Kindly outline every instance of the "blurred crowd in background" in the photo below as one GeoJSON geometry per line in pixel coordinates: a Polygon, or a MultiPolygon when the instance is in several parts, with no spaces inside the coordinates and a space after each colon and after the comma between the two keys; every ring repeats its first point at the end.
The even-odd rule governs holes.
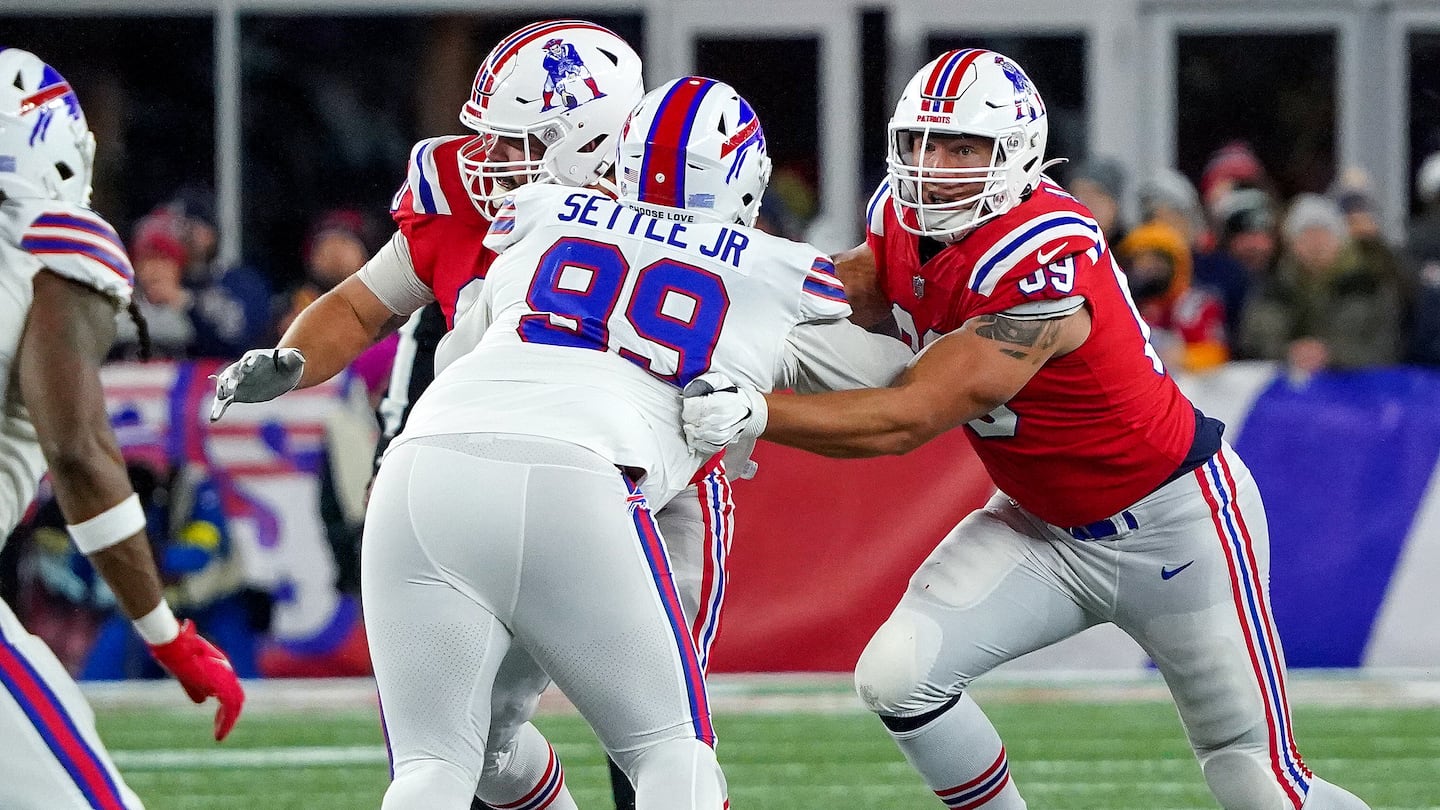
{"type": "MultiPolygon", "coordinates": [[[[1299,373],[1401,364],[1440,366],[1440,152],[1423,162],[1414,183],[1423,210],[1402,235],[1385,233],[1377,215],[1372,180],[1360,169],[1343,169],[1327,191],[1282,198],[1261,160],[1245,141],[1232,141],[1217,148],[1198,179],[1168,169],[1143,178],[1128,178],[1119,161],[1098,157],[1063,169],[1064,184],[1094,211],[1126,276],[1136,305],[1152,329],[1152,341],[1170,368],[1199,373],[1236,358],[1283,361],[1299,373]],[[1126,200],[1134,199],[1135,217],[1126,216],[1126,200]]],[[[305,306],[358,270],[390,232],[383,212],[344,207],[325,211],[309,223],[298,255],[268,262],[290,268],[287,286],[276,286],[272,277],[246,265],[226,267],[216,264],[217,231],[212,195],[202,187],[186,186],[137,221],[129,236],[141,308],[149,323],[154,355],[160,358],[234,357],[253,346],[272,345],[305,306]]],[[[804,165],[780,166],[762,207],[760,228],[801,240],[818,206],[812,178],[804,165]]],[[[139,351],[133,325],[123,319],[114,358],[134,359],[139,351]]],[[[367,361],[367,378],[380,385],[386,360],[382,357],[367,361]]]]}
{"type": "Polygon", "coordinates": [[[1343,169],[1326,192],[1281,197],[1265,166],[1246,142],[1233,140],[1214,151],[1197,181],[1169,169],[1134,181],[1139,216],[1128,222],[1121,210],[1129,181],[1117,162],[1100,158],[1071,168],[1067,187],[1094,211],[1126,276],[1135,304],[1152,328],[1152,341],[1170,368],[1199,373],[1233,359],[1279,360],[1300,377],[1325,369],[1355,369],[1402,364],[1440,366],[1440,152],[1423,161],[1414,181],[1422,209],[1403,235],[1386,233],[1379,223],[1372,179],[1359,169],[1343,169]]]}

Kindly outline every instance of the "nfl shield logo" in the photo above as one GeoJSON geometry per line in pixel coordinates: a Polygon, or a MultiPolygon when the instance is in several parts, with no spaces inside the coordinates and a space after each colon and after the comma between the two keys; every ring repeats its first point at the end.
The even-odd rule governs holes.
{"type": "Polygon", "coordinates": [[[912,276],[912,290],[916,299],[923,298],[925,291],[925,279],[921,276],[917,274],[912,276]]]}

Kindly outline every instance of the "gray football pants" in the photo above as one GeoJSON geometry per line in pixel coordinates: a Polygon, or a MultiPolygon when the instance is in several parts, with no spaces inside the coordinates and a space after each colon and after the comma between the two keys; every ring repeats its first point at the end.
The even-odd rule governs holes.
{"type": "MultiPolygon", "coordinates": [[[[1313,779],[1295,745],[1286,695],[1284,658],[1269,607],[1269,533],[1260,494],[1247,468],[1227,445],[1205,465],[1154,492],[1114,519],[1115,535],[1086,541],[1029,513],[1001,493],[956,526],[918,569],[894,612],[873,637],[856,666],[857,690],[872,710],[892,717],[917,717],[945,705],[976,678],[1003,662],[1069,637],[1097,623],[1112,622],[1128,633],[1153,659],[1171,691],[1187,735],[1213,793],[1226,808],[1301,806],[1313,779]]],[[[948,784],[961,785],[974,774],[961,774],[948,784]]],[[[946,783],[941,775],[925,774],[934,785],[946,783]]]]}

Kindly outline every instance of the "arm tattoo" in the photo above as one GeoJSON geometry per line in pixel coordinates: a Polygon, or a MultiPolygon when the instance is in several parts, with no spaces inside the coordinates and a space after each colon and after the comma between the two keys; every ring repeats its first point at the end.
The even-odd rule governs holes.
{"type": "MultiPolygon", "coordinates": [[[[992,314],[978,317],[979,322],[974,331],[979,336],[1012,346],[1031,348],[1037,348],[1042,351],[1054,345],[1058,339],[1061,319],[1052,319],[1033,321],[1008,318],[1002,315],[992,314]]],[[[1003,353],[1017,359],[1028,359],[1030,352],[1008,347],[1000,348],[1003,353]]]]}

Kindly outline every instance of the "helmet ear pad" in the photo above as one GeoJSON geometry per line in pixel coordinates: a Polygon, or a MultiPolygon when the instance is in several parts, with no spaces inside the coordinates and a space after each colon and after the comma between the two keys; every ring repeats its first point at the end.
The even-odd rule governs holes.
{"type": "Polygon", "coordinates": [[[753,226],[773,170],[761,124],[751,105],[728,84],[704,77],[688,76],[673,80],[647,94],[622,129],[618,161],[619,197],[628,204],[663,218],[753,226]]]}

